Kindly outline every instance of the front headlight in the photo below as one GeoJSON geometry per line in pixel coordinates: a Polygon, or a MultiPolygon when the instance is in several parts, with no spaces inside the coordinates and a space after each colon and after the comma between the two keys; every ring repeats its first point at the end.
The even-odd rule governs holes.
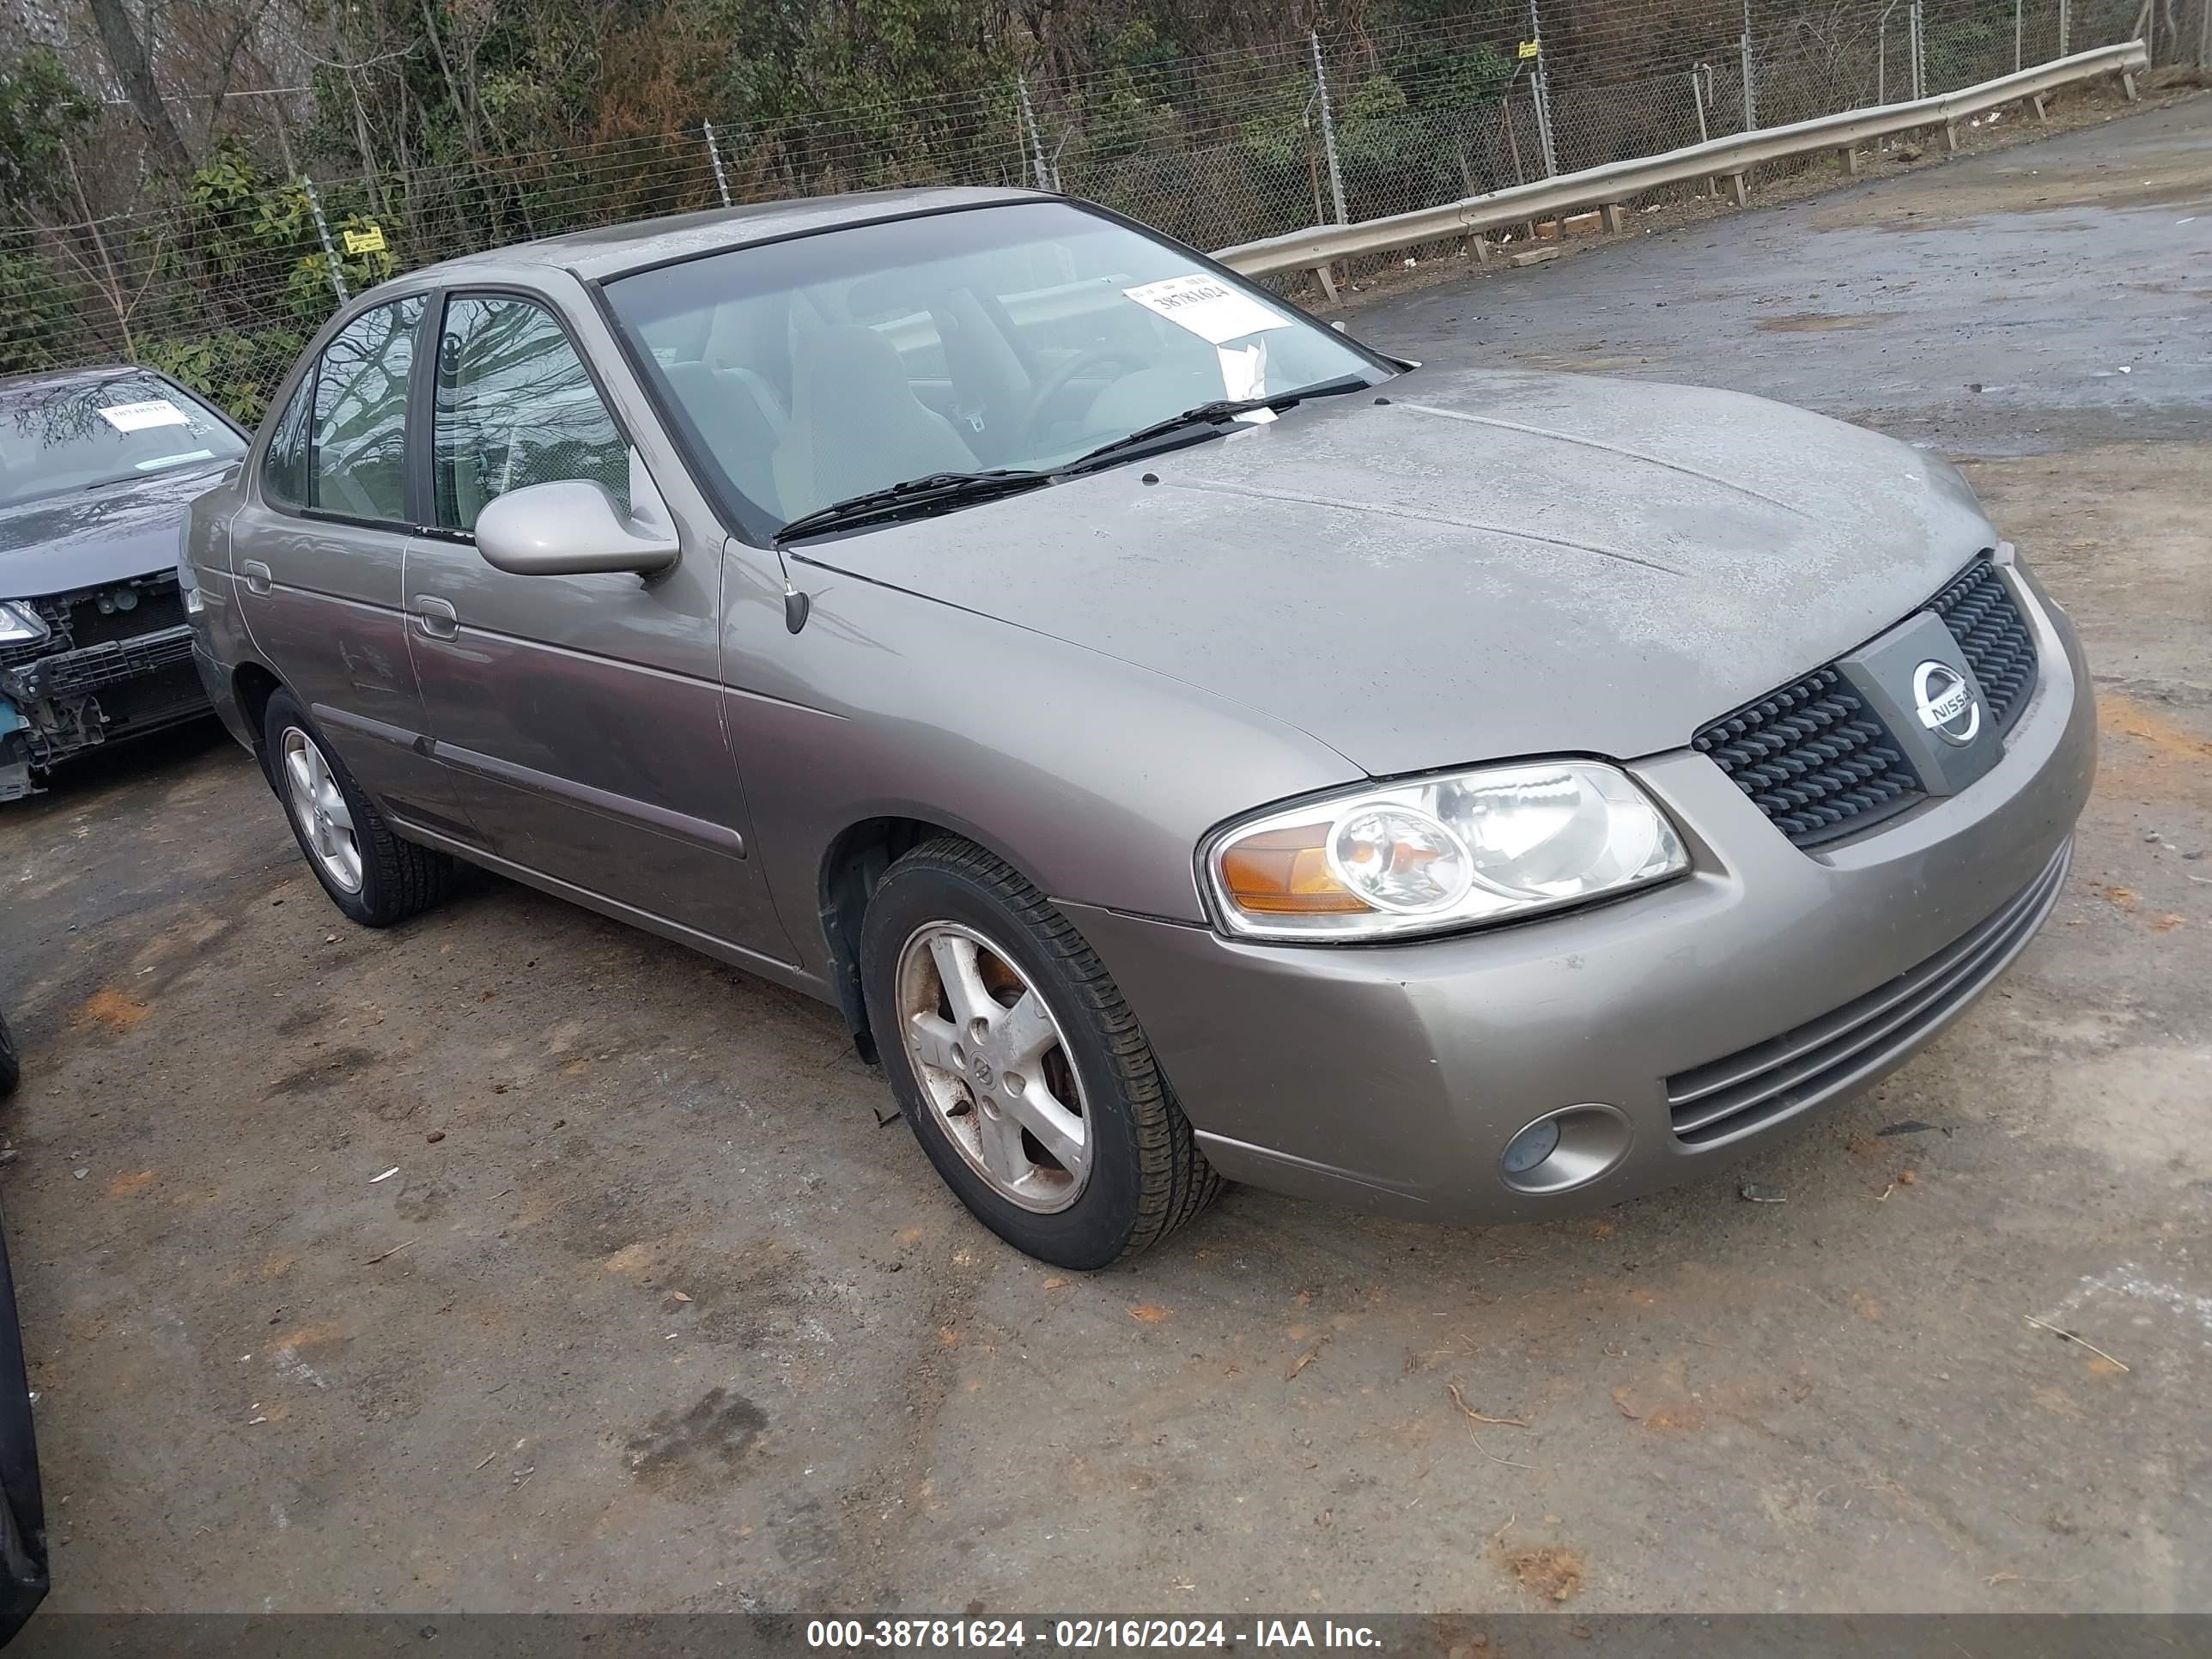
{"type": "Polygon", "coordinates": [[[12,645],[44,640],[50,630],[44,619],[27,605],[17,602],[0,602],[0,644],[12,645]]]}
{"type": "Polygon", "coordinates": [[[1395,785],[1371,786],[1241,822],[1217,834],[1201,853],[1215,910],[1227,931],[1243,937],[1285,940],[1358,941],[1453,931],[1572,904],[1680,874],[1689,864],[1673,824],[1623,771],[1599,762],[1562,760],[1486,768],[1395,785]]]}

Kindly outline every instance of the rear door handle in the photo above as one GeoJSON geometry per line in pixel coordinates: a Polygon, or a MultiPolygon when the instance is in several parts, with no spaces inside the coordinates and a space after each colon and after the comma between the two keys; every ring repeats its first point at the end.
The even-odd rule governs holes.
{"type": "Polygon", "coordinates": [[[453,640],[458,635],[458,613],[453,605],[442,599],[429,595],[416,595],[413,600],[416,624],[418,630],[425,637],[439,640],[453,640]]]}
{"type": "Polygon", "coordinates": [[[240,570],[250,592],[257,595],[265,595],[271,591],[273,578],[270,567],[260,562],[249,560],[240,562],[240,570]]]}

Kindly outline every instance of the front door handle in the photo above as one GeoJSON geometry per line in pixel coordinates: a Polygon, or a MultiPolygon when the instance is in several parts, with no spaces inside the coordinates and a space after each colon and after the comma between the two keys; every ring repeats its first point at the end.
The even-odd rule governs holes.
{"type": "Polygon", "coordinates": [[[273,577],[270,568],[262,562],[248,560],[241,562],[240,571],[250,592],[258,595],[267,595],[271,590],[273,577]]]}
{"type": "Polygon", "coordinates": [[[442,599],[429,595],[416,595],[413,601],[416,624],[418,630],[425,637],[439,640],[453,640],[458,635],[458,613],[453,605],[442,599]]]}

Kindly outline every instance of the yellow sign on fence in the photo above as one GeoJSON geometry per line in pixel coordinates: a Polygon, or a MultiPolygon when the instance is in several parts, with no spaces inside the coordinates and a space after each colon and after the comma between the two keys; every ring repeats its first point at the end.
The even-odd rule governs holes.
{"type": "Polygon", "coordinates": [[[347,229],[343,234],[344,250],[348,255],[357,255],[385,252],[386,246],[386,238],[380,226],[373,225],[363,230],[347,229]]]}
{"type": "Polygon", "coordinates": [[[1538,57],[1540,52],[1540,42],[1536,40],[1526,40],[1519,43],[1517,52],[1518,58],[1524,60],[1538,57]]]}

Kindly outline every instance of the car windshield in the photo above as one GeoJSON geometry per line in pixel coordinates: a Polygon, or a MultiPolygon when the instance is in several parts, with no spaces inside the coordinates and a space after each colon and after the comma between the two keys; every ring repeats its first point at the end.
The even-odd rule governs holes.
{"type": "Polygon", "coordinates": [[[0,507],[10,507],[143,477],[196,464],[234,459],[244,453],[246,444],[221,417],[180,388],[153,375],[127,374],[97,380],[71,380],[0,387],[0,507]]]}
{"type": "Polygon", "coordinates": [[[775,528],[836,502],[913,480],[978,471],[1049,470],[1206,402],[1278,397],[1308,386],[1379,382],[1392,370],[1255,286],[1205,268],[1188,252],[1067,203],[1025,202],[871,223],[711,255],[613,280],[605,287],[615,316],[660,377],[689,441],[756,528],[775,528]]]}

